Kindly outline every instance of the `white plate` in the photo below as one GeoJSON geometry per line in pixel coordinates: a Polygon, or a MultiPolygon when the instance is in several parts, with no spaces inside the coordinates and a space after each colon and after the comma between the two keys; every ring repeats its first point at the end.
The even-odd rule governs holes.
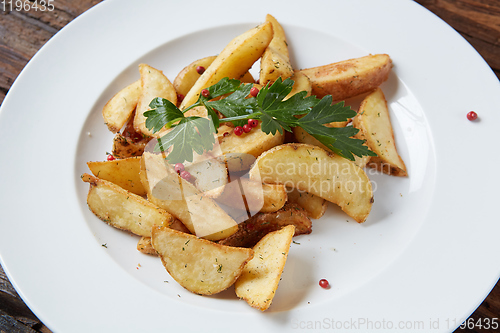
{"type": "Polygon", "coordinates": [[[482,302],[500,275],[497,257],[500,247],[497,236],[500,231],[495,212],[499,182],[493,167],[500,161],[494,149],[496,126],[500,121],[500,83],[473,48],[451,28],[413,1],[272,1],[256,0],[235,6],[233,1],[142,1],[139,7],[136,1],[107,0],[75,20],[49,41],[25,68],[6,97],[0,113],[0,130],[2,134],[0,255],[4,269],[24,300],[48,327],[57,332],[227,331],[231,330],[272,332],[308,329],[366,330],[393,328],[441,332],[452,331],[482,302]],[[111,148],[111,134],[107,132],[100,115],[103,104],[120,88],[138,78],[137,64],[144,62],[159,68],[172,80],[180,69],[194,59],[218,53],[233,37],[263,21],[266,13],[271,13],[285,26],[295,67],[309,67],[373,53],[389,53],[396,66],[383,88],[388,98],[398,147],[411,175],[405,179],[370,173],[376,186],[374,207],[367,222],[359,226],[333,206],[321,220],[314,221],[313,234],[297,237],[271,309],[263,314],[236,299],[232,290],[210,297],[197,296],[184,290],[169,277],[158,259],[139,254],[135,249],[137,238],[114,229],[96,219],[86,208],[85,197],[88,186],[79,180],[88,160],[102,160],[111,148]],[[319,278],[328,278],[333,288],[325,290],[318,286],[319,278]],[[481,119],[469,123],[465,113],[474,109],[481,119]]]}

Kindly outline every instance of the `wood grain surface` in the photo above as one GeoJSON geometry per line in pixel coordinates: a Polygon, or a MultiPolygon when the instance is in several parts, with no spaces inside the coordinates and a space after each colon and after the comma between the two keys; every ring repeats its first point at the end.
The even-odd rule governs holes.
{"type": "MultiPolygon", "coordinates": [[[[43,12],[31,10],[25,11],[14,11],[4,10],[0,11],[0,104],[19,73],[31,58],[54,34],[79,15],[101,1],[95,0],[56,0],[52,2],[55,8],[50,12],[43,12]]],[[[500,79],[500,0],[416,0],[422,5],[444,20],[463,36],[484,58],[500,79]]],[[[48,328],[32,313],[15,291],[4,272],[0,266],[0,332],[51,332],[48,328]]],[[[487,318],[499,320],[500,314],[500,282],[495,287],[490,294],[471,316],[476,324],[480,319],[484,322],[487,318]]],[[[457,329],[456,332],[494,332],[494,330],[476,327],[472,329],[457,329]]]]}

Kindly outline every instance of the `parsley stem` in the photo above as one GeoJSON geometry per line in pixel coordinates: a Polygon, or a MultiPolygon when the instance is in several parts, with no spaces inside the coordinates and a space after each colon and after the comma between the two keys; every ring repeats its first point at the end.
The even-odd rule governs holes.
{"type": "Polygon", "coordinates": [[[262,112],[254,112],[254,113],[238,116],[230,117],[221,119],[221,122],[229,122],[241,120],[250,119],[258,119],[262,114],[262,112]]]}
{"type": "Polygon", "coordinates": [[[167,128],[171,128],[177,126],[173,124],[180,121],[185,118],[182,117],[178,117],[180,118],[177,118],[169,122],[164,126],[167,128]]]}
{"type": "Polygon", "coordinates": [[[185,113],[191,109],[195,108],[193,107],[201,106],[202,104],[199,99],[197,102],[189,106],[182,110],[183,113],[185,113]]]}

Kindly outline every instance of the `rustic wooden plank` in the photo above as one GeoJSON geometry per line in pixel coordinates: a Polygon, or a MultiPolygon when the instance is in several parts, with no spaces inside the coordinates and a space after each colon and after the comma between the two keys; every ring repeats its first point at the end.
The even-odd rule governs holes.
{"type": "Polygon", "coordinates": [[[30,58],[54,35],[57,30],[51,27],[18,12],[13,11],[6,14],[0,15],[0,37],[1,35],[0,44],[1,44],[29,57],[30,58]]]}
{"type": "Polygon", "coordinates": [[[0,267],[0,332],[46,333],[50,333],[51,332],[31,311],[19,296],[10,282],[7,277],[1,266],[0,267]]]}
{"type": "Polygon", "coordinates": [[[54,2],[55,7],[54,11],[36,11],[32,9],[27,11],[13,11],[1,12],[0,17],[0,59],[3,59],[0,63],[0,105],[12,84],[26,64],[43,45],[59,30],[83,12],[100,2],[100,0],[85,0],[75,1],[59,0],[54,2]]]}
{"type": "Polygon", "coordinates": [[[10,48],[4,45],[0,44],[0,59],[2,59],[0,66],[0,104],[3,98],[12,85],[15,79],[18,75],[22,68],[25,66],[29,59],[27,55],[17,52],[10,48]]]}
{"type": "Polygon", "coordinates": [[[498,43],[498,38],[500,35],[500,1],[485,3],[481,3],[477,1],[463,0],[440,0],[438,1],[432,1],[428,8],[432,7],[432,11],[460,32],[482,40],[489,43],[494,44],[498,43]]]}
{"type": "Polygon", "coordinates": [[[13,318],[9,316],[2,311],[0,309],[0,332],[4,333],[37,333],[37,331],[19,322],[13,318]]]}
{"type": "Polygon", "coordinates": [[[57,30],[43,24],[32,18],[30,18],[17,12],[11,12],[0,15],[0,36],[3,36],[0,40],[0,56],[2,60],[0,63],[0,104],[16,78],[29,60],[46,42],[57,30]]]}
{"type": "Polygon", "coordinates": [[[1,292],[5,293],[14,297],[19,297],[17,293],[12,285],[8,279],[0,264],[0,292],[1,292]]]}
{"type": "Polygon", "coordinates": [[[500,77],[500,1],[495,0],[417,0],[416,1],[437,15],[459,32],[482,56],[492,68],[499,79],[500,77]]]}

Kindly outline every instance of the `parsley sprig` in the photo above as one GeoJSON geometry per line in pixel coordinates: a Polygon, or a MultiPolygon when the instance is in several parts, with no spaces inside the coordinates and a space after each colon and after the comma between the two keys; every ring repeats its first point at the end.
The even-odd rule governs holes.
{"type": "Polygon", "coordinates": [[[351,126],[340,128],[324,126],[329,123],[345,121],[355,116],[356,112],[342,102],[332,104],[332,98],[329,94],[321,99],[311,96],[307,97],[305,90],[285,99],[291,91],[294,83],[290,78],[283,81],[279,78],[271,85],[267,85],[261,89],[256,97],[248,97],[253,84],[246,84],[234,79],[224,78],[214,85],[207,88],[209,92],[209,98],[201,94],[197,102],[182,111],[169,101],[162,98],[155,98],[149,105],[151,110],[145,112],[146,122],[146,127],[155,133],[164,128],[173,128],[168,133],[160,138],[157,149],[164,151],[170,149],[167,159],[171,163],[176,163],[193,160],[193,151],[199,154],[212,149],[215,142],[214,136],[221,121],[230,122],[237,126],[243,125],[250,119],[257,119],[261,121],[261,130],[267,134],[283,133],[287,131],[291,132],[293,127],[299,126],[335,153],[350,160],[354,160],[354,156],[377,156],[363,144],[365,141],[352,138],[359,130],[351,126]],[[208,118],[193,116],[185,117],[185,112],[197,106],[205,106],[208,112],[208,118]],[[220,120],[217,115],[218,110],[225,118],[220,120]],[[226,95],[225,98],[217,99],[226,95]]]}

